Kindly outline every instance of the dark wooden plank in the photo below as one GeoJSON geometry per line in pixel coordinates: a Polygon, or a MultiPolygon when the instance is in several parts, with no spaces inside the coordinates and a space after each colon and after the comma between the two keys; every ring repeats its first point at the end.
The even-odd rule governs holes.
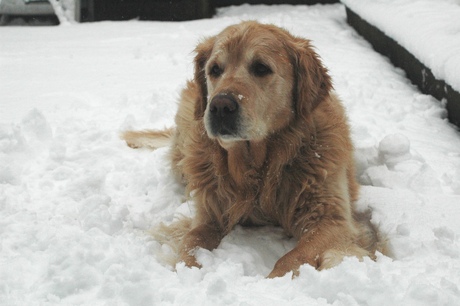
{"type": "Polygon", "coordinates": [[[369,41],[375,50],[383,55],[388,57],[394,65],[404,70],[411,82],[417,86],[423,93],[431,95],[440,101],[444,99],[447,101],[446,107],[448,112],[448,120],[460,128],[460,93],[454,89],[443,80],[436,79],[431,70],[423,64],[413,55],[393,39],[385,34],[380,30],[366,21],[357,14],[347,7],[346,9],[347,17],[347,22],[362,36],[369,41]]]}

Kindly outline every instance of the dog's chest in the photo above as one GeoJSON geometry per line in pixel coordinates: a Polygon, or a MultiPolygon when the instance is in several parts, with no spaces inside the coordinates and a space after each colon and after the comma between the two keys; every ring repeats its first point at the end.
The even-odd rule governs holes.
{"type": "MultiPolygon", "coordinates": [[[[316,196],[321,188],[316,176],[309,174],[308,171],[300,171],[297,167],[296,171],[290,166],[277,173],[264,173],[260,177],[259,184],[255,190],[257,191],[253,196],[252,201],[245,201],[247,213],[246,218],[242,218],[239,223],[245,226],[258,226],[269,225],[280,226],[286,229],[291,227],[287,225],[295,223],[299,215],[304,216],[314,210],[316,196]]],[[[287,232],[288,236],[294,233],[287,232]]]]}

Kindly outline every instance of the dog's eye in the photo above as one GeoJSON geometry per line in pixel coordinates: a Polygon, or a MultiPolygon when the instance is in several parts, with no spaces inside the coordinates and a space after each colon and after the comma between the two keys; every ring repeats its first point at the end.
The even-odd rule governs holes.
{"type": "Polygon", "coordinates": [[[221,68],[216,64],[214,64],[211,68],[209,72],[210,75],[214,77],[218,77],[223,74],[223,69],[221,68]]]}
{"type": "Polygon", "coordinates": [[[260,62],[256,62],[252,65],[251,69],[254,75],[261,77],[271,74],[272,72],[271,68],[265,64],[264,64],[260,62]]]}

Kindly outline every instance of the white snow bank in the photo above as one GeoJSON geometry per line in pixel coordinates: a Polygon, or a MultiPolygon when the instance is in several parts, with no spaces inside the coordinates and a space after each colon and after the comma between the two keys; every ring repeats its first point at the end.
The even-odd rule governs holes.
{"type": "Polygon", "coordinates": [[[178,23],[142,22],[106,22],[47,28],[4,28],[1,33],[0,76],[0,305],[358,305],[456,305],[460,299],[460,134],[445,120],[445,111],[433,97],[420,94],[404,77],[403,73],[379,55],[346,24],[343,5],[326,6],[246,6],[223,9],[215,19],[178,23]],[[373,209],[372,222],[387,235],[395,255],[393,259],[379,255],[376,262],[349,258],[333,269],[319,272],[308,266],[302,267],[300,276],[293,280],[288,276],[271,280],[264,279],[278,259],[296,243],[286,238],[278,228],[235,228],[216,250],[198,252],[203,269],[190,269],[178,264],[177,272],[163,263],[162,257],[170,251],[152,238],[148,231],[156,224],[170,221],[179,214],[193,214],[193,202],[185,201],[183,188],[176,183],[170,172],[166,149],[154,151],[131,150],[118,137],[118,131],[127,128],[160,128],[172,124],[179,90],[192,75],[192,50],[200,37],[213,34],[243,19],[255,19],[283,26],[295,34],[310,38],[333,76],[335,87],[347,107],[353,132],[360,180],[363,185],[359,209],[373,209]]]}
{"type": "Polygon", "coordinates": [[[73,23],[75,23],[75,18],[76,0],[48,0],[52,6],[55,13],[58,18],[61,25],[67,25],[73,23]]]}
{"type": "Polygon", "coordinates": [[[361,0],[342,0],[346,5],[366,21],[380,29],[388,36],[395,40],[423,63],[426,67],[430,68],[436,78],[444,81],[452,86],[456,91],[460,92],[460,0],[381,0],[377,1],[361,0]]]}

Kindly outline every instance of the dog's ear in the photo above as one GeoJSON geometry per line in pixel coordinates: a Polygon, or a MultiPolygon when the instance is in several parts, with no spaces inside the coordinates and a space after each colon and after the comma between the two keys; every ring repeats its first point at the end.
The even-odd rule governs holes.
{"type": "Polygon", "coordinates": [[[294,72],[294,76],[293,97],[296,114],[304,118],[306,118],[329,94],[330,90],[332,90],[332,82],[327,70],[323,65],[319,57],[310,45],[310,41],[300,38],[295,38],[291,46],[289,51],[294,72]]]}
{"type": "Polygon", "coordinates": [[[196,120],[201,119],[204,115],[207,103],[207,91],[206,74],[205,67],[208,60],[212,52],[215,40],[215,37],[211,37],[206,39],[197,46],[195,50],[196,55],[194,61],[195,68],[194,75],[194,82],[198,85],[199,93],[195,106],[195,110],[194,115],[196,120]]]}

